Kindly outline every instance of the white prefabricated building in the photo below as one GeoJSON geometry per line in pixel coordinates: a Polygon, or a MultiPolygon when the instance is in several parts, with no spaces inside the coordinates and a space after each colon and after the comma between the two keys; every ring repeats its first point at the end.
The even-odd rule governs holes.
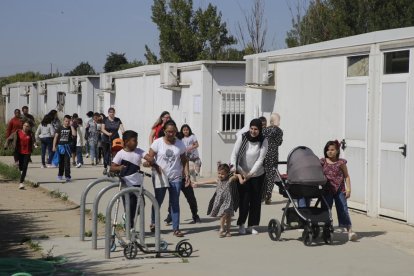
{"type": "Polygon", "coordinates": [[[74,113],[78,113],[79,117],[85,119],[87,111],[95,111],[97,108],[97,94],[99,91],[99,76],[75,76],[71,77],[61,77],[37,82],[37,91],[38,115],[42,116],[54,109],[58,111],[60,118],[66,114],[71,115],[74,113]]]}
{"type": "Polygon", "coordinates": [[[5,120],[7,124],[10,119],[14,117],[14,109],[20,109],[24,106],[28,106],[30,112],[36,118],[38,104],[37,106],[37,90],[36,83],[28,82],[17,82],[15,83],[9,84],[2,87],[2,96],[5,97],[6,108],[5,111],[5,120]]]}
{"type": "Polygon", "coordinates": [[[148,65],[110,73],[101,74],[101,91],[99,96],[101,100],[97,109],[107,114],[107,109],[111,106],[116,109],[116,116],[122,120],[124,127],[139,132],[139,147],[148,150],[149,146],[149,137],[152,126],[163,111],[169,111],[179,128],[185,123],[189,125],[197,137],[200,145],[199,150],[202,161],[202,174],[206,176],[215,173],[217,161],[228,162],[235,140],[235,133],[245,124],[245,88],[244,84],[245,62],[207,61],[198,61],[185,63],[166,63],[158,65],[148,65]]]}
{"type": "Polygon", "coordinates": [[[284,132],[284,142],[280,149],[280,159],[286,158],[290,150],[299,145],[309,146],[318,156],[323,156],[323,147],[328,140],[337,139],[341,142],[343,150],[341,154],[347,160],[352,184],[352,193],[349,205],[354,208],[366,211],[369,216],[386,216],[406,221],[414,225],[414,47],[414,27],[374,32],[310,45],[246,56],[246,120],[263,115],[268,117],[271,112],[278,112],[281,116],[281,127],[284,132]]]}

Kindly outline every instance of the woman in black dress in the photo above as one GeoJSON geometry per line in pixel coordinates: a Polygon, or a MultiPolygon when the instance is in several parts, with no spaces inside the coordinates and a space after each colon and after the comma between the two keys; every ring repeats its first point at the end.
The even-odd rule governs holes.
{"type": "Polygon", "coordinates": [[[270,204],[271,202],[272,193],[276,179],[276,175],[277,163],[279,158],[278,147],[282,144],[283,140],[283,131],[279,128],[280,120],[280,116],[276,113],[272,113],[270,119],[270,126],[263,129],[263,135],[267,138],[268,142],[268,150],[264,161],[265,177],[265,187],[263,197],[265,204],[270,204]]]}

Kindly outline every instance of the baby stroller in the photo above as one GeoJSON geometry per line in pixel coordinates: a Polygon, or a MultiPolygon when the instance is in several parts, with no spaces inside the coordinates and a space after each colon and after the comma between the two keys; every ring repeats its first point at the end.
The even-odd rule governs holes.
{"type": "Polygon", "coordinates": [[[278,164],[287,164],[287,175],[281,175],[278,169],[276,174],[277,178],[276,183],[279,187],[279,193],[289,200],[283,209],[283,214],[281,222],[276,219],[270,219],[268,226],[268,233],[270,238],[275,241],[279,240],[282,232],[292,229],[304,229],[302,234],[303,242],[306,246],[310,246],[314,239],[318,237],[322,228],[322,237],[325,243],[333,244],[333,222],[331,212],[329,208],[318,208],[319,201],[323,201],[327,207],[326,200],[323,195],[325,186],[327,181],[325,177],[318,157],[308,147],[300,146],[293,149],[289,154],[286,162],[279,162],[278,164]],[[317,198],[318,200],[313,207],[298,207],[296,200],[301,198],[317,198]]]}

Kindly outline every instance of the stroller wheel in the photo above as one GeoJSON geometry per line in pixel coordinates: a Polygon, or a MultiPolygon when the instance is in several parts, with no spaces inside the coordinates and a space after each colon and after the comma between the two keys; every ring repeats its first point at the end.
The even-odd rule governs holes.
{"type": "Polygon", "coordinates": [[[272,219],[269,221],[268,228],[268,232],[270,239],[274,241],[278,241],[279,240],[281,235],[282,229],[280,222],[276,219],[272,219]]]}
{"type": "Polygon", "coordinates": [[[312,226],[312,231],[313,233],[312,238],[315,239],[319,237],[320,231],[320,227],[318,226],[312,226]]]}
{"type": "Polygon", "coordinates": [[[332,245],[333,243],[333,234],[330,230],[329,228],[324,228],[323,233],[323,239],[326,244],[328,244],[332,245]]]}
{"type": "Polygon", "coordinates": [[[302,237],[304,245],[309,246],[312,244],[313,240],[313,234],[311,229],[304,228],[306,229],[303,232],[302,237]]]}

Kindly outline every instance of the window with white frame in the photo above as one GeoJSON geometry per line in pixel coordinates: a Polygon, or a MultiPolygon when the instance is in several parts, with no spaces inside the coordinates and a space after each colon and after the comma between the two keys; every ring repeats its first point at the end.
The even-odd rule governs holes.
{"type": "Polygon", "coordinates": [[[369,72],[369,56],[367,55],[360,55],[358,56],[353,56],[347,57],[347,76],[350,77],[368,76],[369,72]]]}
{"type": "Polygon", "coordinates": [[[409,73],[409,67],[410,51],[408,50],[403,50],[401,51],[396,51],[384,53],[384,74],[396,74],[409,73]]]}
{"type": "Polygon", "coordinates": [[[221,131],[226,132],[234,132],[244,127],[245,121],[245,91],[223,91],[221,94],[222,98],[221,103],[221,131]]]}

